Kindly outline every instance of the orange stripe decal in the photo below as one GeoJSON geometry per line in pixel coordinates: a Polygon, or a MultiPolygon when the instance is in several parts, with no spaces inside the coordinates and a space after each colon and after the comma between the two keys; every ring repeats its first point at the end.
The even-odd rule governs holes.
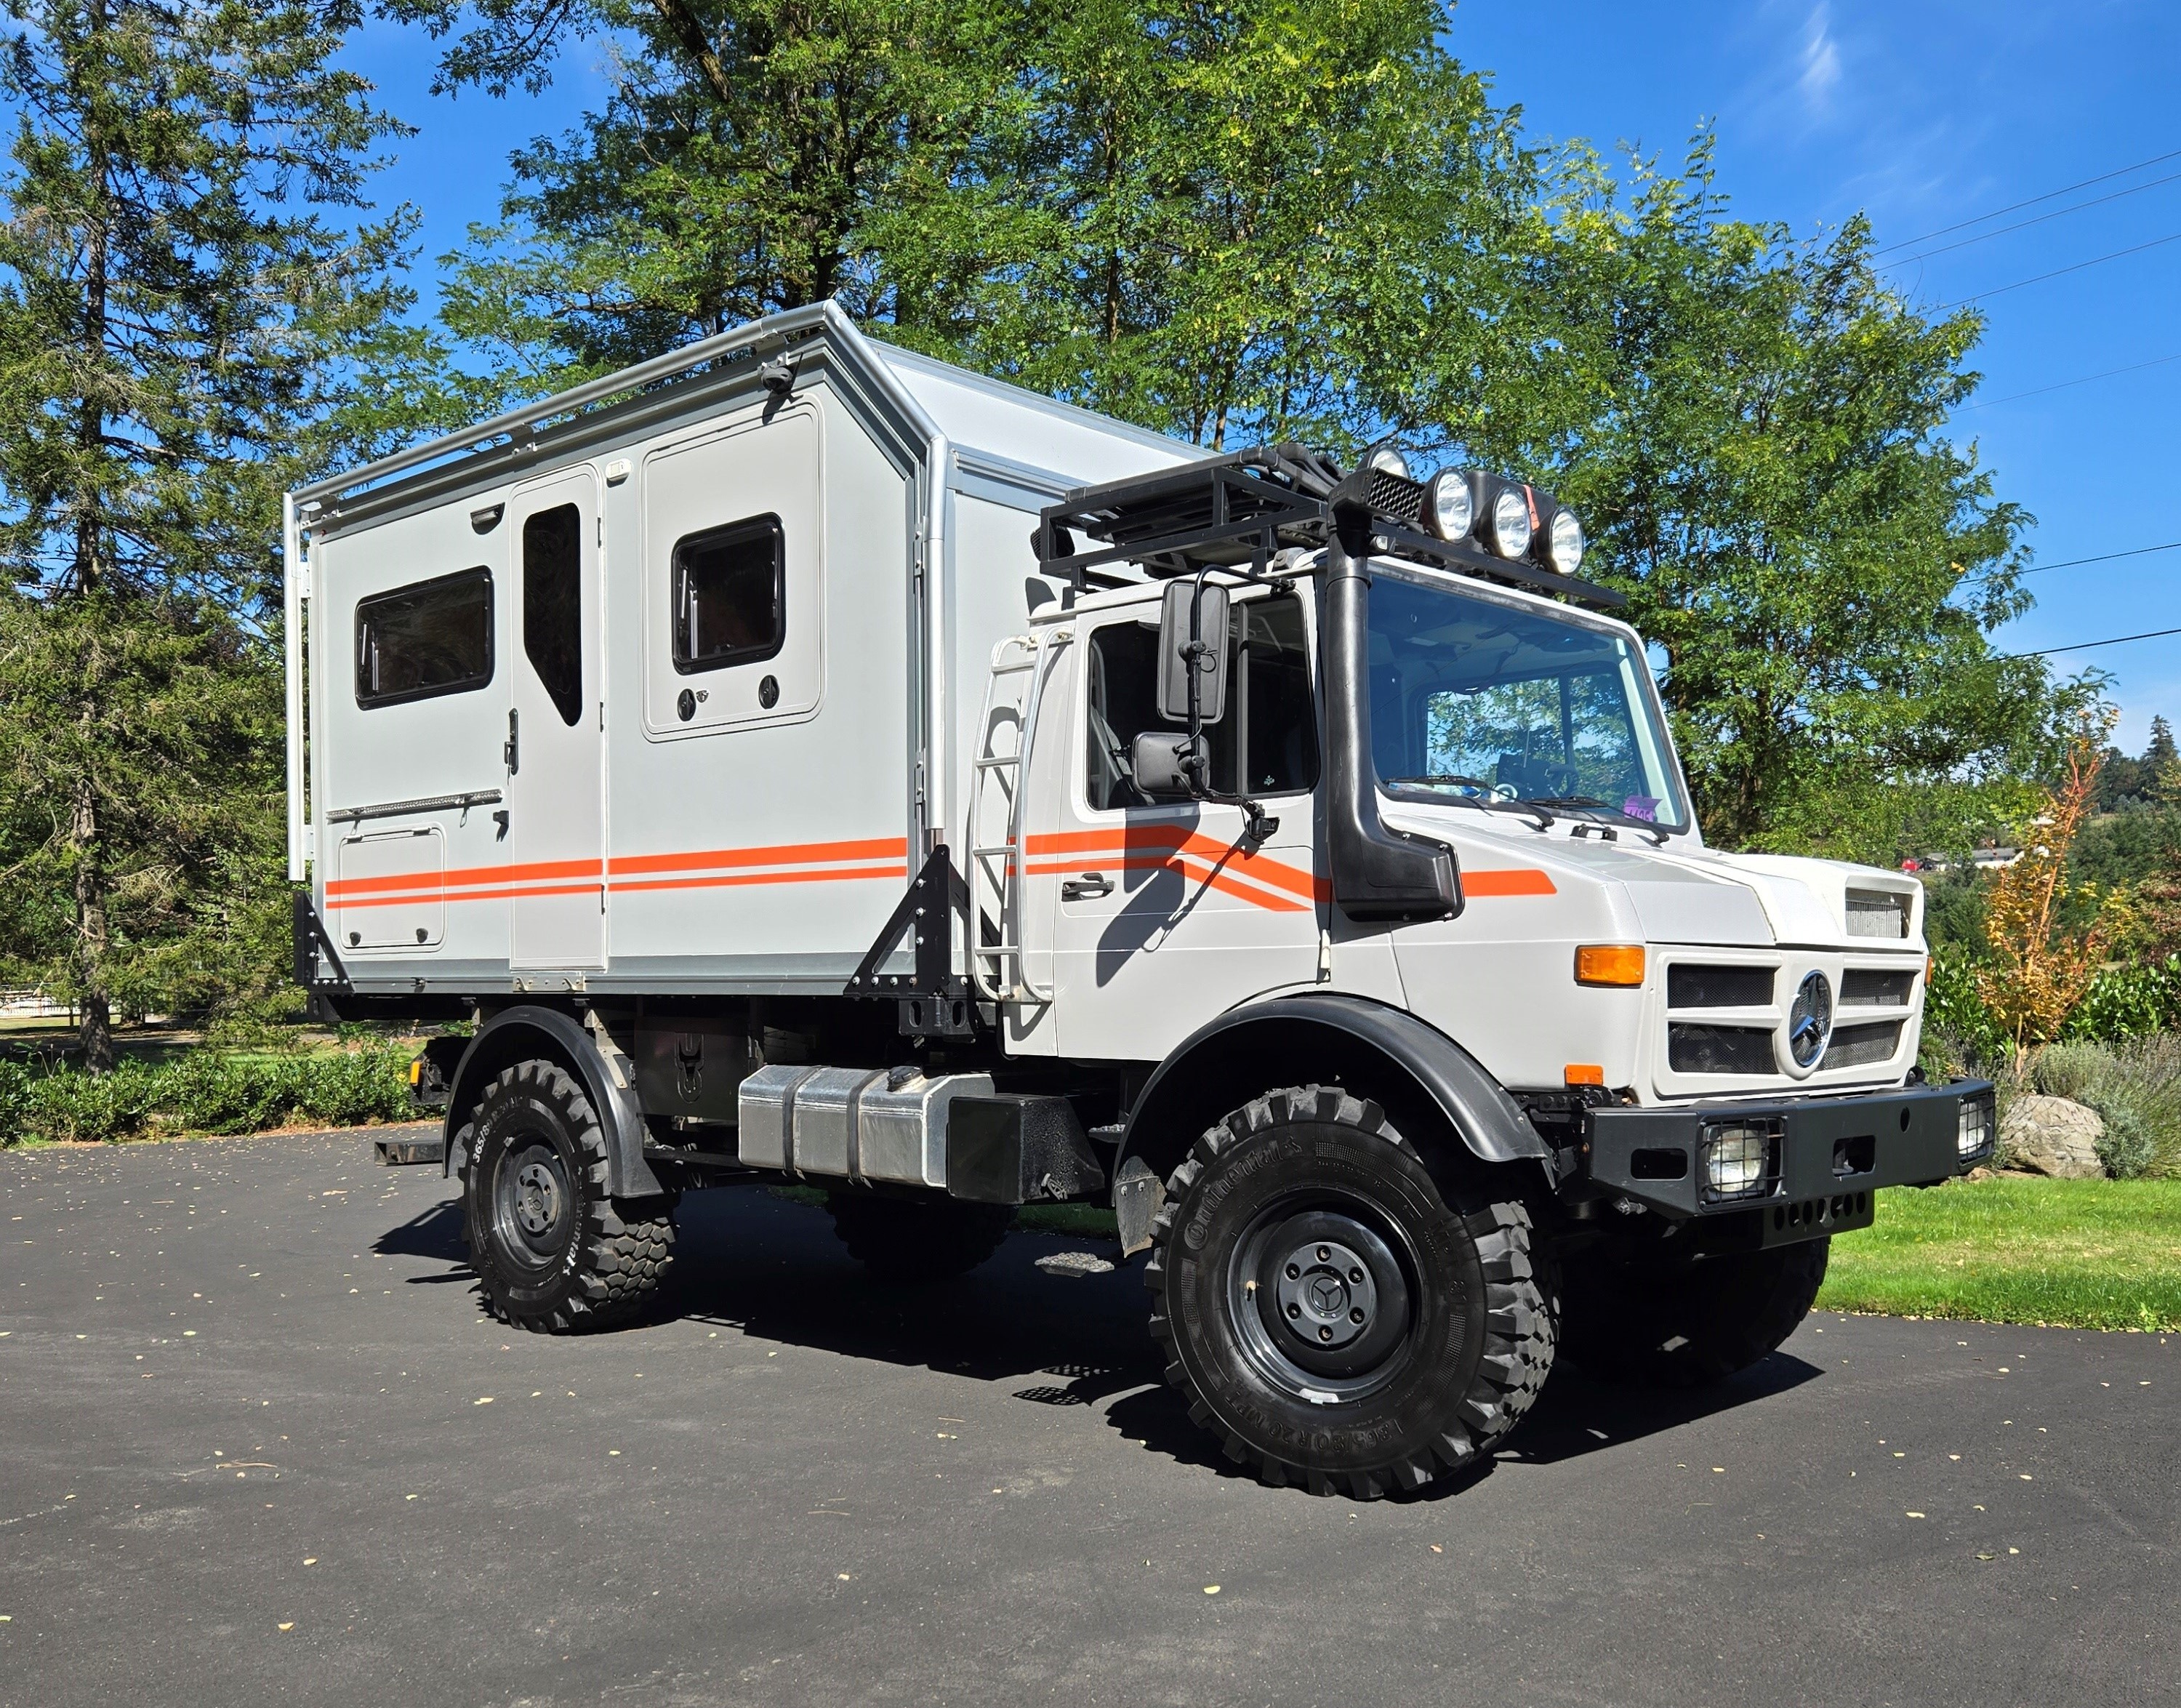
{"type": "Polygon", "coordinates": [[[1558,893],[1548,872],[1534,869],[1502,869],[1485,871],[1462,871],[1459,880],[1464,898],[1494,898],[1551,895],[1558,893]]]}
{"type": "Polygon", "coordinates": [[[616,857],[607,864],[612,876],[762,865],[797,865],[880,860],[904,861],[908,853],[906,838],[896,837],[820,843],[616,857]]]}
{"type": "Polygon", "coordinates": [[[608,886],[616,893],[781,883],[810,882],[870,878],[906,879],[908,869],[904,865],[729,874],[613,882],[608,886]]]}

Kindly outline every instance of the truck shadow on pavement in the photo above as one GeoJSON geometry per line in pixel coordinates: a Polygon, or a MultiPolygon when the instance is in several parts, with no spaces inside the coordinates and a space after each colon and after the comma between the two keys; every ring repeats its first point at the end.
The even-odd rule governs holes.
{"type": "MultiPolygon", "coordinates": [[[[916,1366],[1005,1387],[1012,1400],[1050,1407],[1102,1407],[1108,1427],[1148,1451],[1231,1477],[1254,1477],[1227,1459],[1217,1441],[1189,1419],[1185,1401],[1164,1379],[1162,1357],[1149,1334],[1140,1263],[1124,1263],[1109,1274],[1063,1279],[1038,1270],[1035,1259],[1060,1250],[1112,1246],[1019,1231],[983,1266],[954,1280],[915,1288],[886,1285],[866,1278],[839,1246],[823,1211],[746,1189],[693,1195],[682,1202],[676,1270],[660,1313],[732,1327],[751,1337],[904,1366],[916,1366]]],[[[1643,1390],[1596,1383],[1563,1363],[1499,1461],[1546,1466],[1593,1454],[1792,1390],[1823,1372],[1791,1354],[1777,1353],[1725,1384],[1701,1391],[1643,1390]]],[[[1489,1463],[1473,1476],[1444,1480],[1415,1499],[1456,1494],[1493,1469],[1489,1463]]]]}
{"type": "MultiPolygon", "coordinates": [[[[1066,1279],[1038,1270],[1035,1259],[1067,1248],[1113,1250],[1109,1243],[1017,1231],[986,1263],[956,1280],[914,1288],[875,1282],[847,1257],[824,1211],[750,1187],[691,1193],[680,1206],[676,1266],[654,1312],[622,1333],[680,1320],[712,1324],[756,1340],[941,1373],[1002,1388],[1013,1401],[1059,1407],[1103,1407],[1107,1426],[1146,1451],[1229,1477],[1249,1478],[1188,1415],[1185,1401],[1164,1379],[1162,1356],[1151,1338],[1140,1262],[1102,1274],[1066,1279]]],[[[1726,1383],[1700,1391],[1647,1390],[1604,1385],[1564,1362],[1510,1443],[1471,1475],[1440,1481],[1416,1499],[1456,1495],[1504,1462],[1546,1466],[1592,1455],[1789,1391],[1823,1374],[1804,1360],[1778,1352],[1726,1383]]],[[[410,1285],[471,1283],[458,1200],[437,1204],[378,1236],[373,1251],[449,1266],[407,1276],[410,1285]]]]}

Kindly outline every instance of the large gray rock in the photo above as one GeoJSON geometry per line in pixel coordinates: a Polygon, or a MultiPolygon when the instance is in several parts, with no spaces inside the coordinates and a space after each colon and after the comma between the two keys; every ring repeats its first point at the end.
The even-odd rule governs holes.
{"type": "Polygon", "coordinates": [[[2013,1165],[2057,1178],[2076,1179],[2101,1177],[2105,1171],[2095,1147],[2105,1130],[2102,1118],[2093,1109],[2069,1099],[2027,1093],[2013,1097],[2002,1123],[1999,1149],[2013,1165]]]}

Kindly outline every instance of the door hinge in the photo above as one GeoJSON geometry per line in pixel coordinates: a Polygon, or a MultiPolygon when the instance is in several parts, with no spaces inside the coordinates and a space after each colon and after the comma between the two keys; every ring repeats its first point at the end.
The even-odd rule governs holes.
{"type": "Polygon", "coordinates": [[[925,760],[919,757],[914,768],[914,805],[920,810],[926,805],[925,767],[925,760]]]}

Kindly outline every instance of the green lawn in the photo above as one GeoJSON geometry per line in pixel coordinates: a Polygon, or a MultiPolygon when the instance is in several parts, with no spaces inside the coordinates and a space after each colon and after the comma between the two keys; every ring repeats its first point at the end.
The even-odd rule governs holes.
{"type": "Polygon", "coordinates": [[[1924,1190],[1897,1189],[1881,1191],[1874,1227],[1835,1237],[1819,1309],[2112,1329],[2181,1331],[2181,1180],[2066,1181],[2007,1176],[1924,1190]]]}

